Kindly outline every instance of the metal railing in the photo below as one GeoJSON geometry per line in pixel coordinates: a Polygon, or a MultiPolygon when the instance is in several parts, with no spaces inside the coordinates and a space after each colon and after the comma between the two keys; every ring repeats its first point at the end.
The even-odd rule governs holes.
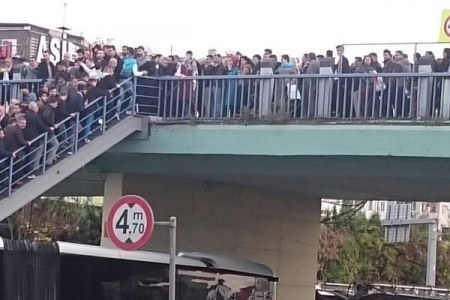
{"type": "MultiPolygon", "coordinates": [[[[43,133],[26,146],[15,151],[16,157],[0,159],[0,196],[10,196],[16,188],[35,174],[44,174],[56,158],[75,153],[84,145],[82,141],[105,131],[108,125],[117,120],[116,116],[125,113],[157,116],[164,122],[191,120],[220,121],[228,120],[267,119],[276,118],[292,120],[308,120],[375,121],[386,120],[390,122],[404,120],[417,122],[419,120],[450,121],[450,73],[367,74],[240,76],[156,77],[138,77],[127,80],[118,87],[111,91],[111,97],[102,97],[89,104],[88,110],[64,120],[57,125],[54,132],[43,133]]],[[[12,89],[25,81],[0,82],[0,86],[12,89]]],[[[38,84],[38,81],[27,81],[30,85],[38,84]]]]}
{"type": "MultiPolygon", "coordinates": [[[[92,139],[100,137],[108,130],[109,126],[114,126],[119,120],[124,113],[131,114],[135,113],[134,107],[133,86],[126,84],[131,82],[130,78],[111,91],[109,96],[100,97],[88,104],[83,112],[73,114],[54,126],[54,131],[43,133],[31,141],[28,141],[30,146],[24,146],[14,151],[14,155],[0,160],[0,198],[11,196],[14,191],[19,188],[25,183],[34,179],[36,175],[42,175],[62,158],[75,154],[86,144],[92,139]]],[[[8,128],[4,129],[7,133],[8,128]]]]}
{"type": "Polygon", "coordinates": [[[402,73],[376,74],[366,73],[359,74],[241,76],[157,77],[159,78],[141,77],[135,79],[136,99],[139,113],[157,116],[166,121],[191,120],[260,119],[278,116],[285,119],[300,120],[315,120],[319,119],[368,121],[373,120],[450,120],[450,73],[402,73]]]}
{"type": "Polygon", "coordinates": [[[20,84],[27,84],[29,91],[34,93],[37,95],[39,91],[40,87],[43,81],[39,79],[34,80],[22,80],[4,81],[0,80],[0,99],[2,104],[9,103],[13,99],[20,99],[21,94],[20,89],[20,84]]]}

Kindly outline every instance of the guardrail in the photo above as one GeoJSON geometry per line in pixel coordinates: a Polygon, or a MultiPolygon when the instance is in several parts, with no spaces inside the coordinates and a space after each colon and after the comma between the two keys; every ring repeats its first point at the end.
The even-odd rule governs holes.
{"type": "Polygon", "coordinates": [[[94,101],[88,104],[83,112],[74,114],[57,124],[53,132],[47,132],[43,133],[30,142],[30,146],[24,146],[14,152],[12,157],[3,158],[0,162],[0,197],[8,197],[25,182],[34,179],[35,175],[41,175],[46,173],[49,167],[57,162],[57,158],[63,158],[68,155],[76,154],[82,147],[92,139],[100,136],[105,133],[109,125],[118,120],[123,113],[135,114],[133,92],[133,87],[130,79],[125,81],[118,87],[110,91],[110,96],[100,97],[94,101]]]}
{"type": "Polygon", "coordinates": [[[30,92],[38,93],[43,80],[37,79],[35,80],[22,80],[4,81],[0,80],[0,96],[1,104],[8,102],[12,99],[19,99],[21,94],[20,89],[20,84],[27,84],[28,88],[30,92]]]}
{"type": "Polygon", "coordinates": [[[291,119],[377,120],[381,119],[398,120],[418,120],[423,119],[450,120],[450,73],[427,73],[379,74],[365,73],[358,74],[241,76],[157,77],[159,78],[141,77],[135,79],[136,95],[139,113],[161,117],[163,121],[170,121],[195,119],[206,120],[244,119],[254,118],[261,119],[273,116],[281,116],[291,119]]]}

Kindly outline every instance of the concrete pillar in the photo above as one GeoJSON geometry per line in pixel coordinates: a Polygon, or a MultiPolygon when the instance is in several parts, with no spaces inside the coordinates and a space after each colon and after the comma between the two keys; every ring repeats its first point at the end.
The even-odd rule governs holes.
{"type": "MultiPolygon", "coordinates": [[[[154,176],[123,174],[121,189],[123,195],[131,194],[139,195],[148,200],[153,209],[156,221],[166,221],[172,214],[178,218],[178,251],[195,251],[226,255],[246,259],[265,264],[272,268],[281,279],[277,289],[278,300],[314,300],[317,268],[317,256],[319,244],[320,218],[320,199],[302,200],[294,196],[264,190],[212,183],[165,178],[158,178],[154,176]]],[[[149,242],[142,250],[168,252],[169,244],[169,233],[167,228],[155,227],[154,233],[149,242]]],[[[118,197],[120,175],[111,175],[106,178],[105,191],[104,216],[105,218],[112,204],[118,197]]],[[[101,246],[112,247],[110,240],[104,236],[101,246]]]]}

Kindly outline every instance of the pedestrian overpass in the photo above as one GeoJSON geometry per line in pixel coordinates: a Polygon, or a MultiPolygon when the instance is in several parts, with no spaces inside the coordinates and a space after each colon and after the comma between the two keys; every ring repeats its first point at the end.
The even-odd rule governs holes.
{"type": "MultiPolygon", "coordinates": [[[[3,198],[0,202],[0,219],[3,219],[41,195],[81,195],[104,196],[104,217],[115,200],[126,194],[139,194],[150,202],[158,220],[177,215],[179,222],[179,250],[209,252],[246,258],[269,265],[280,277],[278,296],[282,299],[310,299],[314,297],[321,198],[409,200],[414,201],[444,201],[450,192],[448,171],[450,138],[445,111],[446,99],[442,101],[440,114],[434,113],[432,102],[427,119],[422,117],[423,111],[410,109],[407,119],[404,115],[377,119],[375,109],[367,116],[369,105],[376,109],[376,103],[366,100],[365,113],[356,118],[351,109],[348,117],[345,112],[347,97],[344,93],[342,115],[334,114],[329,109],[324,116],[324,103],[331,105],[332,94],[317,96],[313,116],[303,114],[304,108],[297,109],[298,100],[285,102],[287,110],[266,106],[264,93],[259,94],[259,104],[255,114],[236,107],[223,114],[201,102],[198,92],[186,102],[185,93],[179,94],[180,84],[191,79],[145,79],[150,81],[151,92],[142,95],[142,82],[134,82],[135,97],[127,97],[141,106],[137,110],[135,105],[121,108],[132,112],[118,120],[114,116],[116,99],[99,98],[95,116],[94,135],[90,144],[81,143],[86,136],[81,116],[69,121],[69,139],[73,137],[74,155],[67,155],[67,149],[61,149],[61,160],[54,166],[41,168],[43,175],[29,181],[25,167],[30,165],[29,159],[5,159],[3,198]],[[14,189],[21,180],[24,186],[14,189]]],[[[157,231],[144,250],[166,251],[168,244],[166,233],[157,231]]],[[[317,81],[318,86],[335,78],[321,76],[306,79],[317,81]]],[[[102,239],[102,246],[114,247],[107,236],[102,239]]],[[[408,99],[418,108],[422,97],[408,99]]],[[[410,74],[414,78],[429,78],[431,74],[410,74]]],[[[44,133],[40,138],[46,146],[50,136],[44,133]]],[[[268,78],[275,85],[282,77],[268,78]]],[[[264,76],[257,83],[264,85],[264,76]]],[[[340,108],[338,95],[336,110],[340,108]]],[[[223,78],[224,85],[231,79],[223,78]]]]}

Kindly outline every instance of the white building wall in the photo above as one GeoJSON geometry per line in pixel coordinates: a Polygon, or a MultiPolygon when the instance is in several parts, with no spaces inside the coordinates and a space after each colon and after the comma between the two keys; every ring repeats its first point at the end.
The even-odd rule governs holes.
{"type": "MultiPolygon", "coordinates": [[[[411,205],[413,218],[432,218],[437,217],[439,221],[439,225],[445,228],[450,228],[450,202],[412,202],[411,205]]],[[[361,211],[368,219],[375,213],[379,214],[382,220],[386,219],[387,206],[393,204],[400,204],[405,202],[401,201],[371,200],[366,203],[361,211]]],[[[334,206],[339,213],[342,207],[343,200],[331,199],[322,199],[321,210],[322,216],[326,215],[326,211],[332,211],[334,206]]],[[[354,200],[354,205],[356,205],[359,201],[354,200]]]]}

